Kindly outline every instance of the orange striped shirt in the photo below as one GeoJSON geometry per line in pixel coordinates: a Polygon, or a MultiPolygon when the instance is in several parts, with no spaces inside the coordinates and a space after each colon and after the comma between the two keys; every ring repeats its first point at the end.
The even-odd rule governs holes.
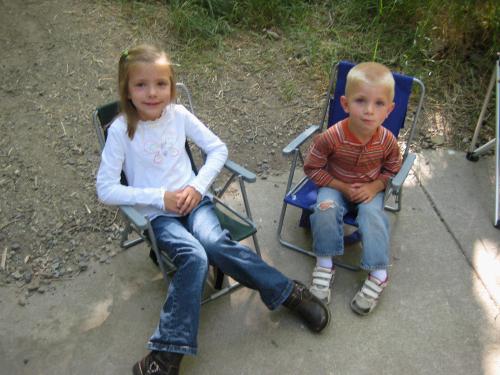
{"type": "Polygon", "coordinates": [[[348,128],[348,118],[332,126],[314,138],[304,165],[305,174],[319,186],[327,186],[334,178],[346,183],[369,182],[379,179],[386,185],[388,179],[394,176],[399,170],[401,166],[401,156],[397,140],[391,132],[382,126],[378,128],[370,140],[364,146],[348,128]]]}

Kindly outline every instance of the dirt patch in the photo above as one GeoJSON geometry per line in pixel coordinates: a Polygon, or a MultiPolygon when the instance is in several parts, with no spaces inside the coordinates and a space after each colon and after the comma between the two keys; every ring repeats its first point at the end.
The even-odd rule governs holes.
{"type": "MultiPolygon", "coordinates": [[[[0,68],[0,124],[2,135],[0,142],[0,190],[2,197],[0,205],[0,258],[4,262],[0,268],[0,284],[19,287],[21,305],[31,293],[44,293],[55,287],[57,281],[75,277],[99,262],[109,263],[116,252],[121,222],[116,209],[98,204],[95,192],[95,175],[99,160],[97,139],[91,124],[91,113],[95,107],[115,99],[116,60],[122,49],[135,43],[134,30],[120,17],[121,11],[119,4],[95,3],[72,1],[27,1],[3,0],[0,15],[0,49],[4,52],[0,68]]],[[[224,54],[214,54],[207,63],[192,66],[177,59],[174,50],[171,57],[179,64],[177,77],[192,89],[197,115],[228,144],[232,159],[254,171],[262,178],[283,172],[287,164],[280,151],[291,139],[308,125],[317,121],[325,88],[324,77],[311,77],[306,68],[308,62],[289,56],[274,39],[254,34],[250,36],[234,36],[224,49],[224,54]]],[[[428,122],[422,126],[428,129],[432,123],[428,122]]]]}
{"type": "Polygon", "coordinates": [[[114,62],[112,51],[119,50],[129,34],[113,17],[112,9],[78,2],[38,1],[25,2],[3,1],[0,19],[1,50],[5,51],[1,64],[0,87],[1,103],[0,124],[3,135],[0,142],[1,157],[0,187],[1,191],[0,248],[4,267],[1,271],[1,283],[14,284],[27,290],[43,292],[51,288],[51,281],[70,278],[87,269],[92,261],[109,261],[115,247],[110,245],[118,233],[114,209],[98,204],[95,197],[94,177],[99,158],[95,134],[91,126],[90,113],[97,103],[110,101],[114,62]],[[100,36],[105,29],[110,36],[114,30],[116,36],[103,40],[100,36]]]}

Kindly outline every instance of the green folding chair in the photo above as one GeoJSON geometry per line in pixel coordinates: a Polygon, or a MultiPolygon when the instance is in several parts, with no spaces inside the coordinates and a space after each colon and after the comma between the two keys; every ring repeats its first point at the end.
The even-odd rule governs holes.
{"type": "MultiPolygon", "coordinates": [[[[256,181],[256,175],[231,160],[227,160],[224,167],[229,174],[225,173],[226,178],[218,184],[218,189],[211,188],[210,191],[217,215],[222,227],[228,230],[232,239],[236,241],[241,241],[252,236],[254,247],[257,254],[261,256],[260,250],[256,234],[257,228],[253,221],[245,186],[245,182],[252,183],[256,181]],[[244,212],[234,209],[223,201],[223,195],[235,180],[237,179],[243,202],[244,212]]],[[[122,248],[128,249],[143,242],[147,243],[150,248],[150,257],[159,267],[167,284],[171,275],[175,270],[175,266],[166,254],[159,250],[149,219],[141,214],[132,206],[118,206],[125,220],[125,227],[122,232],[120,244],[122,248]],[[129,238],[132,233],[135,238],[129,238]]],[[[120,113],[118,102],[113,102],[97,108],[93,113],[93,122],[97,135],[101,151],[104,147],[107,135],[107,130],[116,116],[120,113]]],[[[212,267],[214,278],[212,286],[216,290],[201,302],[204,303],[210,301],[234,291],[242,285],[234,281],[225,283],[226,276],[218,269],[212,267]]],[[[177,82],[176,87],[178,96],[177,101],[186,106],[194,115],[194,109],[190,92],[184,84],[177,82]]],[[[198,170],[196,159],[187,140],[185,146],[191,161],[192,168],[196,174],[198,170]]],[[[122,172],[121,183],[127,185],[126,175],[122,172]]],[[[200,150],[200,159],[205,158],[200,150]]]]}

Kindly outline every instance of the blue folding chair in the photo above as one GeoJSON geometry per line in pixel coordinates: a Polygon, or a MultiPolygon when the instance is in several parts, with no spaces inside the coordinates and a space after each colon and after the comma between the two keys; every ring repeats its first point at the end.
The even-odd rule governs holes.
{"type": "MultiPolygon", "coordinates": [[[[280,243],[290,249],[309,255],[314,256],[313,252],[305,249],[284,239],[282,235],[285,216],[288,204],[303,210],[299,225],[303,227],[309,227],[309,218],[317,199],[318,187],[305,176],[294,186],[294,177],[298,160],[305,163],[300,147],[314,135],[323,131],[325,125],[330,126],[347,117],[340,103],[340,97],[344,95],[347,75],[349,71],[355,64],[347,61],[342,61],[333,66],[325,103],[319,125],[313,125],[308,128],[285,147],[282,152],[287,156],[291,156],[291,165],[284,199],[278,226],[278,235],[280,243]]],[[[411,143],[415,133],[417,121],[421,110],[425,93],[425,85],[418,79],[397,73],[393,73],[395,81],[395,107],[383,125],[388,129],[398,138],[400,131],[404,126],[408,115],[409,102],[416,83],[419,88],[419,92],[411,125],[406,134],[404,142],[403,163],[401,169],[397,175],[388,182],[385,194],[385,209],[396,213],[401,209],[402,191],[402,186],[417,156],[409,152],[411,143]],[[393,198],[393,204],[388,203],[389,197],[393,198]]],[[[344,223],[356,227],[356,212],[348,212],[344,217],[344,223]]],[[[359,241],[361,236],[358,230],[343,238],[347,244],[359,241]]],[[[334,263],[342,267],[353,270],[359,270],[358,266],[347,264],[334,260],[334,263]]]]}

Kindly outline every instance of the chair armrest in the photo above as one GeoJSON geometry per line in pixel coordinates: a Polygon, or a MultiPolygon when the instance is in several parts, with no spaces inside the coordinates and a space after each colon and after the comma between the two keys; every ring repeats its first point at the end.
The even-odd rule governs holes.
{"type": "Polygon", "coordinates": [[[146,230],[148,227],[148,219],[145,218],[144,215],[140,214],[133,206],[120,206],[120,209],[127,219],[132,222],[132,224],[140,230],[146,230]]]}
{"type": "Polygon", "coordinates": [[[399,172],[393,178],[391,181],[391,185],[392,189],[395,193],[399,192],[400,189],[407,177],[411,168],[413,165],[417,155],[409,153],[411,154],[408,154],[399,172]]]}
{"type": "Polygon", "coordinates": [[[282,151],[283,155],[288,155],[292,153],[293,151],[299,147],[306,141],[316,132],[321,128],[317,125],[312,125],[300,134],[285,147],[282,151]]]}
{"type": "Polygon", "coordinates": [[[243,180],[247,182],[252,183],[256,181],[256,175],[240,165],[230,160],[227,160],[224,166],[227,169],[233,173],[239,175],[243,178],[243,180]]]}

